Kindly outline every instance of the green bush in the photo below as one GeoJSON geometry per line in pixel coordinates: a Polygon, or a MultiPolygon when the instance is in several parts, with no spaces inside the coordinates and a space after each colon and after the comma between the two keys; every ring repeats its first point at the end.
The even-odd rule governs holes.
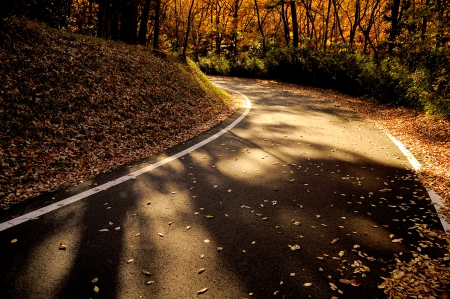
{"type": "Polygon", "coordinates": [[[224,76],[230,75],[231,67],[230,63],[225,57],[216,55],[217,54],[209,54],[208,56],[204,57],[199,57],[198,65],[201,70],[206,74],[215,75],[226,75],[224,76]]]}
{"type": "Polygon", "coordinates": [[[264,60],[258,58],[253,56],[251,57],[246,54],[232,60],[231,61],[231,74],[234,76],[246,77],[259,78],[264,77],[268,74],[265,65],[264,60]]]}
{"type": "Polygon", "coordinates": [[[228,60],[223,57],[211,55],[200,59],[199,65],[202,70],[209,74],[229,75],[245,77],[266,77],[298,84],[315,86],[335,89],[353,95],[363,95],[383,103],[388,103],[400,106],[407,106],[426,111],[429,114],[442,116],[450,118],[450,50],[446,48],[441,48],[434,51],[424,51],[420,53],[408,53],[408,55],[394,55],[385,58],[377,63],[374,57],[361,54],[355,54],[352,50],[345,47],[330,49],[328,53],[311,49],[306,47],[294,48],[285,47],[270,50],[263,59],[246,55],[228,60]]]}

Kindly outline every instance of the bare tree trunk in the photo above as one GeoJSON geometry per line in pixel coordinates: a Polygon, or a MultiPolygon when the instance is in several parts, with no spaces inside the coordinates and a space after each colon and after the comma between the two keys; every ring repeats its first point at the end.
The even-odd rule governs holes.
{"type": "Polygon", "coordinates": [[[137,23],[138,8],[136,0],[131,0],[128,4],[121,8],[120,31],[119,37],[121,41],[131,44],[137,44],[137,27],[138,21],[137,23]]]}
{"type": "Polygon", "coordinates": [[[195,0],[192,0],[191,3],[189,10],[188,16],[186,33],[183,47],[183,51],[182,56],[184,61],[186,62],[187,60],[186,54],[188,45],[188,42],[190,31],[192,20],[192,12],[195,0]]]}
{"type": "Polygon", "coordinates": [[[159,49],[159,40],[160,22],[160,14],[161,4],[161,0],[156,0],[155,16],[154,33],[153,45],[153,49],[159,49]]]}
{"type": "Polygon", "coordinates": [[[353,46],[353,45],[356,33],[356,28],[357,30],[360,20],[360,0],[356,0],[355,5],[355,11],[353,23],[349,20],[351,24],[349,38],[349,43],[352,48],[353,46]]]}
{"type": "Polygon", "coordinates": [[[337,6],[337,0],[332,0],[334,9],[336,24],[338,30],[341,37],[343,43],[346,43],[346,39],[343,33],[343,30],[341,26],[339,15],[339,11],[337,6]]]}
{"type": "Polygon", "coordinates": [[[141,21],[139,31],[139,44],[145,46],[147,43],[147,36],[149,15],[150,5],[151,0],[145,0],[145,2],[142,10],[141,21]]]}
{"type": "Polygon", "coordinates": [[[293,47],[296,48],[298,47],[298,42],[299,44],[298,38],[299,40],[298,33],[298,23],[297,16],[296,1],[293,1],[291,0],[290,4],[291,6],[292,23],[293,29],[293,47]]]}
{"type": "Polygon", "coordinates": [[[388,41],[389,41],[388,52],[391,53],[394,48],[394,46],[395,40],[400,33],[399,20],[400,22],[399,14],[400,16],[400,0],[393,0],[391,6],[391,15],[386,17],[391,23],[391,28],[390,26],[388,41]]]}
{"type": "Polygon", "coordinates": [[[290,34],[288,21],[287,18],[287,14],[285,10],[285,4],[284,0],[282,0],[281,3],[281,16],[283,24],[284,32],[284,36],[286,43],[286,45],[289,45],[290,38],[290,34]]]}
{"type": "Polygon", "coordinates": [[[327,15],[326,13],[325,28],[324,37],[323,48],[324,52],[326,51],[328,36],[328,30],[330,17],[331,5],[331,0],[328,0],[327,15]]]}
{"type": "Polygon", "coordinates": [[[111,4],[109,0],[99,0],[98,3],[99,6],[98,11],[98,15],[97,20],[98,18],[97,31],[97,36],[103,38],[108,38],[109,36],[109,22],[110,4],[111,4]]]}
{"type": "Polygon", "coordinates": [[[263,29],[262,22],[258,5],[257,0],[254,0],[255,7],[257,16],[258,29],[261,35],[262,39],[262,45],[263,57],[265,56],[266,52],[266,37],[263,29]]]}
{"type": "Polygon", "coordinates": [[[237,55],[237,47],[238,39],[237,41],[238,33],[238,16],[239,4],[239,0],[234,0],[233,23],[233,30],[231,38],[232,44],[232,50],[235,56],[237,55]]]}

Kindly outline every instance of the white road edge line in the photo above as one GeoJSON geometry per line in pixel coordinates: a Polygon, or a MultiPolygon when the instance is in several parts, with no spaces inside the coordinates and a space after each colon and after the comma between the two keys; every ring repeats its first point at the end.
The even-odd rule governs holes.
{"type": "MultiPolygon", "coordinates": [[[[447,222],[444,215],[440,212],[444,204],[441,197],[431,188],[426,188],[429,196],[434,205],[439,217],[444,230],[447,234],[450,233],[450,223],[447,222]]],[[[412,166],[415,171],[419,171],[422,166],[418,160],[414,156],[403,144],[387,131],[383,130],[384,132],[394,143],[402,152],[406,157],[412,166]]]]}
{"type": "Polygon", "coordinates": [[[7,221],[0,224],[0,231],[6,230],[29,220],[34,220],[45,214],[78,201],[92,195],[100,192],[134,178],[175,160],[199,148],[216,139],[230,130],[245,118],[250,111],[252,106],[251,101],[243,94],[239,92],[216,84],[220,88],[228,90],[239,95],[245,99],[246,103],[246,109],[239,117],[225,128],[206,139],[180,152],[141,169],[118,178],[114,180],[85,191],[52,204],[7,221]]]}

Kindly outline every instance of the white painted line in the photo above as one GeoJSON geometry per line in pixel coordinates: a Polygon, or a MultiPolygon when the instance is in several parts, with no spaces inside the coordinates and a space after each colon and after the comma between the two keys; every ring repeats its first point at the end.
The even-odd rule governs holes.
{"type": "Polygon", "coordinates": [[[105,190],[129,180],[173,161],[195,150],[216,139],[230,130],[245,118],[250,111],[252,105],[248,97],[241,93],[228,88],[219,86],[221,88],[230,90],[230,91],[238,94],[244,98],[246,102],[246,109],[236,120],[220,131],[199,143],[196,144],[180,152],[141,169],[111,181],[65,199],[44,207],[40,209],[12,219],[2,223],[0,223],[0,231],[2,231],[27,221],[29,220],[33,220],[45,214],[78,201],[92,195],[105,190]]]}
{"type": "MultiPolygon", "coordinates": [[[[448,235],[450,232],[450,223],[446,221],[445,216],[440,212],[444,204],[441,197],[432,189],[428,188],[426,189],[431,200],[432,201],[437,212],[444,230],[448,235]]],[[[409,150],[405,148],[403,144],[388,132],[384,130],[384,132],[397,146],[402,152],[408,160],[412,166],[415,171],[419,171],[422,165],[420,163],[409,150]]]]}

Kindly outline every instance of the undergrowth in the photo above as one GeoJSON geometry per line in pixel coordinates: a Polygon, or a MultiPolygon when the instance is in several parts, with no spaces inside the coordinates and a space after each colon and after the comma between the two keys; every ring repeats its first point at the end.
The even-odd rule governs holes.
{"type": "Polygon", "coordinates": [[[270,78],[303,85],[334,89],[354,96],[364,96],[369,99],[402,107],[411,107],[439,117],[450,118],[450,51],[446,48],[438,48],[432,51],[424,51],[410,54],[406,57],[399,54],[388,56],[378,62],[373,56],[354,53],[351,49],[343,48],[330,49],[328,53],[312,50],[306,47],[299,48],[279,48],[270,51],[262,58],[245,54],[227,59],[223,56],[218,56],[214,54],[199,58],[198,64],[202,71],[208,74],[256,78],[270,78]]]}

